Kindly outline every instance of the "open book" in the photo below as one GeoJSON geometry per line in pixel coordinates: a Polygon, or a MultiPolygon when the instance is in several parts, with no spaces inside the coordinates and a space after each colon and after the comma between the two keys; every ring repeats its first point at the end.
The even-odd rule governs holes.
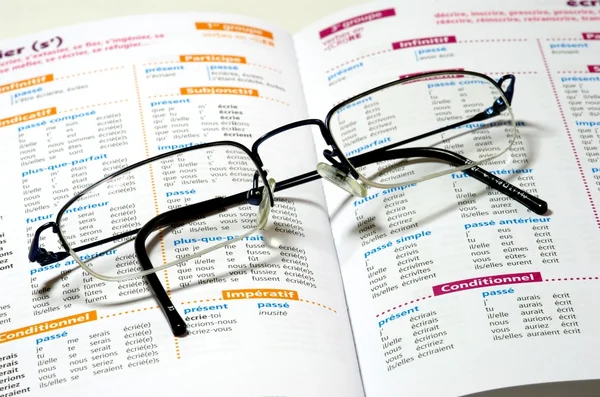
{"type": "MultiPolygon", "coordinates": [[[[209,396],[362,396],[600,396],[598,303],[600,299],[600,220],[597,207],[600,197],[600,11],[597,1],[375,2],[333,15],[293,36],[277,27],[242,16],[194,13],[128,17],[49,31],[0,43],[0,163],[3,194],[0,218],[0,396],[204,395],[209,396]],[[321,179],[277,193],[269,222],[259,234],[158,273],[164,287],[188,326],[188,336],[174,337],[144,278],[108,283],[83,272],[71,257],[44,267],[26,260],[35,229],[55,219],[59,209],[79,191],[119,169],[158,154],[211,141],[230,140],[249,146],[268,131],[298,120],[325,117],[328,110],[345,99],[376,86],[414,73],[446,69],[474,70],[496,79],[509,73],[517,77],[512,105],[518,128],[518,138],[509,152],[482,168],[549,203],[549,211],[541,216],[460,171],[389,192],[370,188],[365,198],[357,198],[321,179]]],[[[264,151],[265,168],[277,182],[314,170],[326,146],[319,133],[284,134],[264,151]]],[[[157,171],[151,185],[128,186],[138,209],[146,205],[158,211],[185,204],[195,186],[168,194],[170,164],[157,171]]],[[[105,202],[73,209],[82,230],[136,228],[136,211],[105,202]]],[[[186,247],[185,239],[164,238],[156,254],[160,263],[176,260],[186,247]]],[[[370,108],[374,128],[385,129],[397,122],[370,108]]],[[[46,250],[61,250],[50,230],[40,237],[46,250]]],[[[115,250],[115,269],[124,269],[131,258],[115,250]]],[[[186,226],[180,238],[202,238],[202,230],[186,226]]],[[[432,103],[441,118],[447,115],[443,103],[432,103]]],[[[211,185],[217,195],[223,186],[211,185]]]]}

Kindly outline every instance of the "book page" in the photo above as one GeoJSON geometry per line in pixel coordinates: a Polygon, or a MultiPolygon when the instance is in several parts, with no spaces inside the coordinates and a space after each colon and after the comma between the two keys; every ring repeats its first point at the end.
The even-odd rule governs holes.
{"type": "MultiPolygon", "coordinates": [[[[329,17],[294,36],[311,116],[323,118],[334,105],[371,88],[414,73],[450,69],[475,70],[496,79],[505,74],[516,75],[513,108],[519,132],[511,151],[482,168],[549,203],[549,212],[539,215],[460,172],[397,189],[368,189],[368,196],[360,200],[327,183],[326,192],[363,379],[366,396],[450,397],[515,386],[600,378],[600,369],[594,363],[599,350],[597,304],[600,295],[599,252],[600,152],[600,49],[600,4],[592,1],[418,2],[385,1],[370,4],[329,17]]],[[[364,101],[363,108],[373,134],[402,123],[399,116],[386,113],[381,103],[364,101]]],[[[521,392],[517,389],[492,395],[596,395],[600,386],[595,382],[544,388],[544,393],[521,392]]],[[[450,107],[432,97],[432,106],[424,108],[434,117],[461,116],[450,107]]],[[[398,98],[398,110],[412,99],[398,98]]]]}
{"type": "MultiPolygon", "coordinates": [[[[280,29],[249,19],[223,15],[194,13],[157,15],[103,21],[20,38],[0,44],[0,137],[3,196],[0,212],[0,264],[2,295],[0,306],[0,395],[104,396],[133,390],[135,395],[300,396],[363,395],[339,271],[321,185],[317,183],[278,192],[266,229],[211,253],[160,272],[159,278],[188,327],[187,336],[175,338],[144,277],[115,282],[100,280],[81,270],[72,257],[44,267],[27,260],[29,246],[36,228],[55,219],[60,208],[79,191],[123,167],[169,151],[215,141],[236,141],[249,148],[258,137],[279,126],[307,116],[291,37],[280,29]]],[[[75,232],[94,242],[100,232],[115,234],[140,227],[143,213],[155,215],[184,205],[203,191],[219,197],[229,188],[217,182],[218,176],[238,173],[247,178],[248,167],[235,156],[208,156],[212,181],[199,174],[185,180],[195,164],[162,162],[142,179],[129,180],[108,192],[132,194],[132,203],[124,206],[112,198],[72,208],[69,215],[76,225],[75,232]]],[[[279,181],[314,169],[315,158],[313,137],[299,129],[265,143],[259,150],[269,176],[279,181]]],[[[193,222],[162,238],[151,258],[155,266],[174,261],[205,243],[203,222],[193,222]]],[[[117,275],[129,274],[134,256],[118,248],[105,252],[87,251],[83,259],[112,256],[117,275]]],[[[212,238],[227,241],[240,234],[242,219],[223,218],[212,238]]],[[[63,251],[50,229],[42,233],[41,244],[46,250],[63,251]]],[[[248,205],[243,210],[258,211],[248,205]]]]}

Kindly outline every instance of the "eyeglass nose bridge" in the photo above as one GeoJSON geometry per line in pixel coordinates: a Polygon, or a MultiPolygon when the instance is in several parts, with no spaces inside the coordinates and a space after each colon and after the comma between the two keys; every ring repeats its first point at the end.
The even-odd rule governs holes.
{"type": "Polygon", "coordinates": [[[347,175],[350,173],[355,174],[356,172],[352,169],[350,169],[336,160],[333,153],[329,150],[324,150],[323,155],[332,165],[321,162],[317,164],[317,173],[324,179],[332,183],[356,197],[366,197],[367,193],[366,188],[350,175],[347,175]]]}

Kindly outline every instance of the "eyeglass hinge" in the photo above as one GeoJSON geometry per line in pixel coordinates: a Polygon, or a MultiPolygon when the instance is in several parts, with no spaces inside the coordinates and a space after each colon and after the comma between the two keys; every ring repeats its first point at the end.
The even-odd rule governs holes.
{"type": "Polygon", "coordinates": [[[262,187],[260,188],[254,188],[248,191],[247,194],[247,202],[252,205],[258,205],[260,204],[262,200],[262,195],[263,189],[262,187]]]}
{"type": "Polygon", "coordinates": [[[34,260],[39,263],[42,267],[62,260],[69,256],[69,253],[65,252],[60,252],[56,253],[51,251],[48,251],[43,248],[39,248],[39,250],[34,260]]]}

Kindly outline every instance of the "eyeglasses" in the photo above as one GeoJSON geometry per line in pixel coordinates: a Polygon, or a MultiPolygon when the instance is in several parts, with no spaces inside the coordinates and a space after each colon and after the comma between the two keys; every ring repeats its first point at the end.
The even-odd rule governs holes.
{"type": "MultiPolygon", "coordinates": [[[[104,281],[120,281],[144,276],[177,337],[185,335],[187,328],[156,273],[178,264],[185,279],[185,262],[205,263],[201,257],[212,251],[240,241],[263,241],[258,232],[264,229],[278,192],[322,178],[358,197],[366,197],[368,188],[386,189],[400,187],[461,171],[519,202],[538,215],[547,212],[546,202],[514,186],[477,166],[482,163],[490,163],[509,150],[517,140],[517,125],[510,106],[514,92],[515,76],[506,74],[497,81],[477,72],[457,70],[420,74],[381,85],[340,103],[328,112],[325,121],[309,119],[285,125],[262,136],[249,148],[234,141],[220,141],[186,147],[156,156],[121,169],[88,187],[67,202],[59,211],[55,221],[40,226],[33,235],[28,259],[45,267],[69,257],[91,275],[104,281]],[[285,132],[291,133],[305,127],[313,127],[319,130],[328,148],[322,152],[327,162],[318,163],[315,170],[278,181],[273,178],[279,165],[271,164],[267,173],[262,154],[264,143],[285,132]],[[57,235],[64,252],[49,252],[40,246],[40,234],[49,227],[57,235]],[[165,241],[169,242],[176,259],[168,261],[165,241]]],[[[205,278],[214,277],[213,266],[206,266],[205,278]]]]}

